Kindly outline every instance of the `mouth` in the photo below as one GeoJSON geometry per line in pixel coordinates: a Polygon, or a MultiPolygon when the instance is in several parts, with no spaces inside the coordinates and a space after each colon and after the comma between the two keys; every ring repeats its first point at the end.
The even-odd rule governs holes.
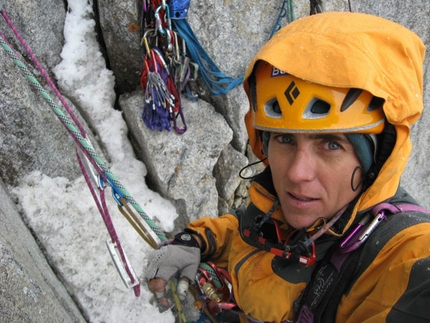
{"type": "Polygon", "coordinates": [[[289,196],[294,199],[300,201],[307,202],[319,200],[317,198],[313,198],[300,195],[296,195],[291,193],[288,193],[289,196]]]}

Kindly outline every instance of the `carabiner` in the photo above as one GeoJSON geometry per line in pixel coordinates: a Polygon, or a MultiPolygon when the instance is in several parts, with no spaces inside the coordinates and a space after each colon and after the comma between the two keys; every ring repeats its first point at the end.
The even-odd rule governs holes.
{"type": "Polygon", "coordinates": [[[172,30],[172,26],[170,16],[170,11],[169,6],[164,3],[157,8],[154,14],[154,15],[156,22],[156,30],[158,26],[158,28],[161,34],[164,35],[166,32],[163,28],[161,19],[159,13],[159,12],[161,9],[165,10],[165,17],[167,24],[169,30],[172,30]]]}
{"type": "Polygon", "coordinates": [[[141,40],[141,46],[145,46],[144,47],[146,51],[146,55],[147,53],[150,58],[151,58],[151,50],[149,46],[148,35],[152,32],[155,36],[156,34],[156,33],[155,29],[149,29],[147,30],[146,30],[141,40]]]}
{"type": "Polygon", "coordinates": [[[140,285],[140,281],[138,277],[132,267],[126,255],[124,250],[122,250],[125,260],[125,264],[122,260],[119,254],[118,245],[114,242],[109,239],[105,242],[113,262],[125,286],[129,289],[133,288],[140,285]],[[128,272],[127,270],[128,267],[128,272]]]}
{"type": "MultiPolygon", "coordinates": [[[[122,206],[120,199],[125,197],[124,195],[112,181],[109,177],[105,175],[106,179],[109,185],[111,186],[112,190],[112,196],[113,198],[119,206],[122,206]]],[[[99,186],[100,190],[104,190],[105,188],[105,184],[103,180],[103,178],[100,174],[99,179],[99,186]]]]}
{"type": "Polygon", "coordinates": [[[385,212],[383,211],[381,211],[372,221],[363,233],[359,236],[358,241],[360,244],[364,243],[364,242],[376,228],[385,218],[385,212]]]}

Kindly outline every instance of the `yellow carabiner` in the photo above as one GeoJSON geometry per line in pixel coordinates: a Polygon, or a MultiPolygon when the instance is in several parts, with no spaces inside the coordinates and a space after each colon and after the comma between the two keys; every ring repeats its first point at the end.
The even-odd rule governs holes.
{"type": "Polygon", "coordinates": [[[151,53],[148,40],[148,35],[150,32],[154,33],[154,31],[153,29],[149,29],[145,31],[144,35],[141,40],[141,46],[144,45],[145,47],[146,52],[151,59],[151,53]]]}

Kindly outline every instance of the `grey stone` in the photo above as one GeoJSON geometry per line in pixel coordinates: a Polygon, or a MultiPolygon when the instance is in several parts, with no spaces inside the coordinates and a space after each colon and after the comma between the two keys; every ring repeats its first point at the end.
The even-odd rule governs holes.
{"type": "Polygon", "coordinates": [[[143,101],[142,93],[138,91],[132,94],[121,96],[120,104],[124,112],[124,116],[133,137],[138,156],[145,164],[148,170],[148,179],[151,183],[153,188],[163,196],[171,200],[177,206],[179,214],[187,217],[180,220],[184,224],[191,220],[204,216],[218,216],[217,202],[218,195],[212,173],[221,153],[232,139],[232,131],[228,126],[224,118],[219,114],[208,104],[203,101],[195,102],[182,98],[183,110],[187,127],[187,131],[182,136],[173,131],[153,131],[144,124],[142,119],[143,101]]]}
{"type": "Polygon", "coordinates": [[[110,68],[115,73],[117,92],[121,93],[132,92],[139,86],[140,73],[142,68],[143,54],[140,44],[140,32],[138,25],[137,1],[99,0],[95,3],[97,3],[102,38],[105,44],[105,48],[110,68]]]}
{"type": "Polygon", "coordinates": [[[2,181],[0,179],[0,197],[2,202],[0,206],[0,220],[2,224],[0,234],[0,322],[10,323],[33,322],[49,323],[64,322],[86,322],[80,311],[68,293],[51,268],[30,232],[21,218],[14,204],[11,200],[2,181]]]}
{"type": "Polygon", "coordinates": [[[241,178],[238,176],[242,168],[248,165],[248,159],[242,154],[236,150],[229,144],[221,153],[219,160],[214,169],[214,176],[216,179],[216,184],[219,195],[219,213],[223,214],[231,211],[232,206],[241,205],[243,204],[243,197],[236,194],[236,191],[242,182],[241,178]]]}

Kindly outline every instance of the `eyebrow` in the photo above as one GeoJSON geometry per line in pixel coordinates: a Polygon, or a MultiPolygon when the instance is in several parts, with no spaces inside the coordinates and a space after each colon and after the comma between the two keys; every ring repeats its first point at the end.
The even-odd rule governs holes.
{"type": "Polygon", "coordinates": [[[348,142],[349,144],[349,141],[345,135],[337,134],[332,134],[321,133],[317,134],[309,134],[309,138],[312,139],[322,139],[330,141],[348,142]]]}

